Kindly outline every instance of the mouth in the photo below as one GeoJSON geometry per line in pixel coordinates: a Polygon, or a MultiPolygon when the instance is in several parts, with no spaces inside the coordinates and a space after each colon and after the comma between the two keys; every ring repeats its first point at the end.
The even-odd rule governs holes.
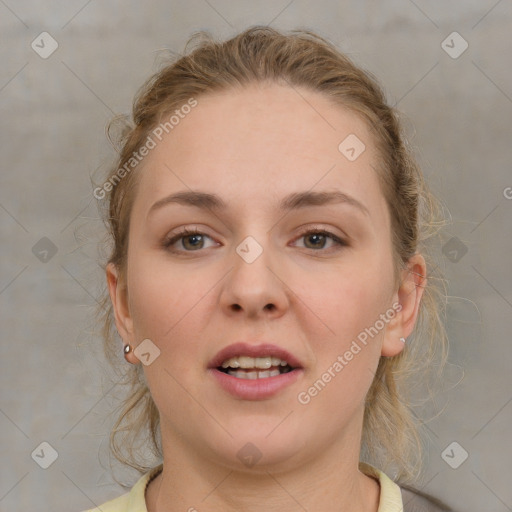
{"type": "Polygon", "coordinates": [[[223,348],[210,362],[207,369],[209,374],[222,389],[237,399],[250,400],[263,400],[272,398],[299,380],[304,372],[303,366],[297,358],[284,349],[274,344],[264,343],[256,345],[244,342],[239,342],[223,348]]]}
{"type": "Polygon", "coordinates": [[[253,357],[243,355],[227,358],[221,365],[217,367],[217,370],[239,379],[246,379],[251,380],[271,378],[293,371],[295,368],[286,361],[278,357],[271,356],[267,357],[253,357]]]}

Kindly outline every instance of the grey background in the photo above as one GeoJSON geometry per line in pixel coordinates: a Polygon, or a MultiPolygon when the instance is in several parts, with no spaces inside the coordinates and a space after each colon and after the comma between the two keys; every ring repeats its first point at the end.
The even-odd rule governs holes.
{"type": "MultiPolygon", "coordinates": [[[[512,312],[511,241],[512,201],[504,196],[512,185],[510,127],[512,111],[512,1],[500,0],[458,2],[393,0],[383,1],[261,1],[195,0],[179,2],[84,1],[52,2],[0,0],[1,59],[0,84],[1,165],[0,222],[2,255],[0,265],[0,310],[2,331],[0,425],[3,461],[0,472],[0,510],[83,510],[125,492],[113,480],[106,455],[111,410],[122,390],[112,385],[92,316],[95,299],[104,286],[96,245],[102,231],[89,177],[114,156],[102,132],[107,121],[114,113],[129,112],[134,93],[168,51],[180,53],[193,30],[208,29],[223,39],[253,24],[267,24],[282,29],[308,27],[328,38],[381,80],[390,98],[410,120],[418,157],[429,182],[451,216],[451,223],[443,232],[443,239],[469,251],[456,261],[436,251],[449,281],[448,331],[451,341],[446,390],[431,409],[445,412],[428,425],[429,453],[423,489],[446,500],[459,511],[512,511],[510,426],[512,418],[511,359],[509,321],[512,312]],[[455,440],[470,454],[467,460],[454,470],[441,458],[441,452],[455,440]],[[59,44],[57,51],[44,60],[30,46],[42,31],[48,31],[59,44]],[[461,56],[453,60],[440,45],[455,30],[470,44],[461,56]],[[42,469],[30,455],[45,440],[59,453],[49,469],[42,469]],[[35,257],[42,237],[50,239],[58,251],[43,261],[35,257]]],[[[138,475],[116,469],[116,476],[131,485],[138,475]]]]}

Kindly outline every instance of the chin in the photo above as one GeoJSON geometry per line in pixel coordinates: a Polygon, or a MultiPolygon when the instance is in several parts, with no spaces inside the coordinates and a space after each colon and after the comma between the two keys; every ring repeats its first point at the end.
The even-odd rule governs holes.
{"type": "Polygon", "coordinates": [[[260,420],[258,425],[247,423],[243,425],[238,425],[237,429],[227,430],[233,433],[233,437],[225,436],[210,447],[220,463],[232,470],[256,473],[263,473],[275,471],[281,471],[296,466],[300,459],[304,458],[305,454],[304,449],[308,444],[305,438],[306,434],[302,428],[300,432],[290,431],[290,425],[278,425],[281,420],[269,422],[260,420]]]}

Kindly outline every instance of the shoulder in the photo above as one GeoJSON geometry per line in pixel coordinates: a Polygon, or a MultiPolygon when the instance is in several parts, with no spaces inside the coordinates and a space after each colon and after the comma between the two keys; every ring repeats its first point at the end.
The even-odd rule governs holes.
{"type": "Polygon", "coordinates": [[[403,512],[454,512],[453,509],[441,501],[429,495],[411,487],[402,484],[400,487],[403,503],[403,512]]]}
{"type": "Polygon", "coordinates": [[[127,512],[131,510],[129,507],[129,501],[130,495],[132,491],[130,491],[114,499],[102,504],[96,508],[90,509],[83,512],[127,512]]]}
{"type": "Polygon", "coordinates": [[[130,491],[95,508],[83,512],[147,512],[145,497],[146,488],[150,481],[160,473],[163,466],[159,465],[141,476],[130,491]]]}
{"type": "Polygon", "coordinates": [[[381,492],[378,512],[454,512],[452,508],[435,498],[408,485],[395,481],[390,478],[381,470],[361,461],[359,465],[361,471],[369,476],[377,478],[380,484],[381,492]]]}

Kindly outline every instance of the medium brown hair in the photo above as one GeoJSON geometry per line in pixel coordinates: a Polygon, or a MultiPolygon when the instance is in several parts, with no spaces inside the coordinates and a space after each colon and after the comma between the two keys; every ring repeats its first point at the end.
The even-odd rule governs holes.
{"type": "MultiPolygon", "coordinates": [[[[105,182],[119,176],[119,171],[147,140],[148,135],[167,116],[193,98],[200,102],[201,95],[263,82],[277,83],[319,92],[336,104],[358,114],[370,128],[380,158],[376,173],[390,213],[394,276],[397,290],[401,271],[413,254],[421,252],[427,263],[428,283],[425,287],[415,328],[403,351],[395,357],[381,357],[373,382],[366,397],[361,450],[361,460],[377,466],[402,482],[411,481],[420,476],[422,441],[418,433],[418,421],[413,410],[412,393],[418,384],[430,388],[423,371],[436,368],[438,375],[446,357],[447,338],[444,326],[445,284],[429,253],[429,243],[444,222],[440,205],[429,190],[406,142],[397,110],[387,103],[382,90],[373,76],[356,65],[327,40],[308,30],[296,30],[286,34],[268,27],[255,26],[226,41],[218,42],[207,32],[196,33],[185,47],[193,46],[186,54],[167,63],[145,83],[136,96],[133,107],[133,119],[126,123],[115,142],[119,148],[119,155],[109,171],[105,182]]],[[[127,365],[119,355],[121,344],[114,325],[112,305],[107,291],[98,310],[102,318],[106,354],[113,364],[123,364],[121,373],[131,389],[120,408],[120,413],[111,433],[111,449],[116,458],[142,472],[148,471],[146,439],[156,458],[162,457],[158,412],[145,381],[141,365],[127,365]]],[[[111,250],[107,260],[117,266],[122,281],[125,277],[130,216],[140,173],[136,167],[116,182],[100,205],[103,209],[111,250]]],[[[118,118],[109,124],[108,134],[118,125],[118,118]]]]}

